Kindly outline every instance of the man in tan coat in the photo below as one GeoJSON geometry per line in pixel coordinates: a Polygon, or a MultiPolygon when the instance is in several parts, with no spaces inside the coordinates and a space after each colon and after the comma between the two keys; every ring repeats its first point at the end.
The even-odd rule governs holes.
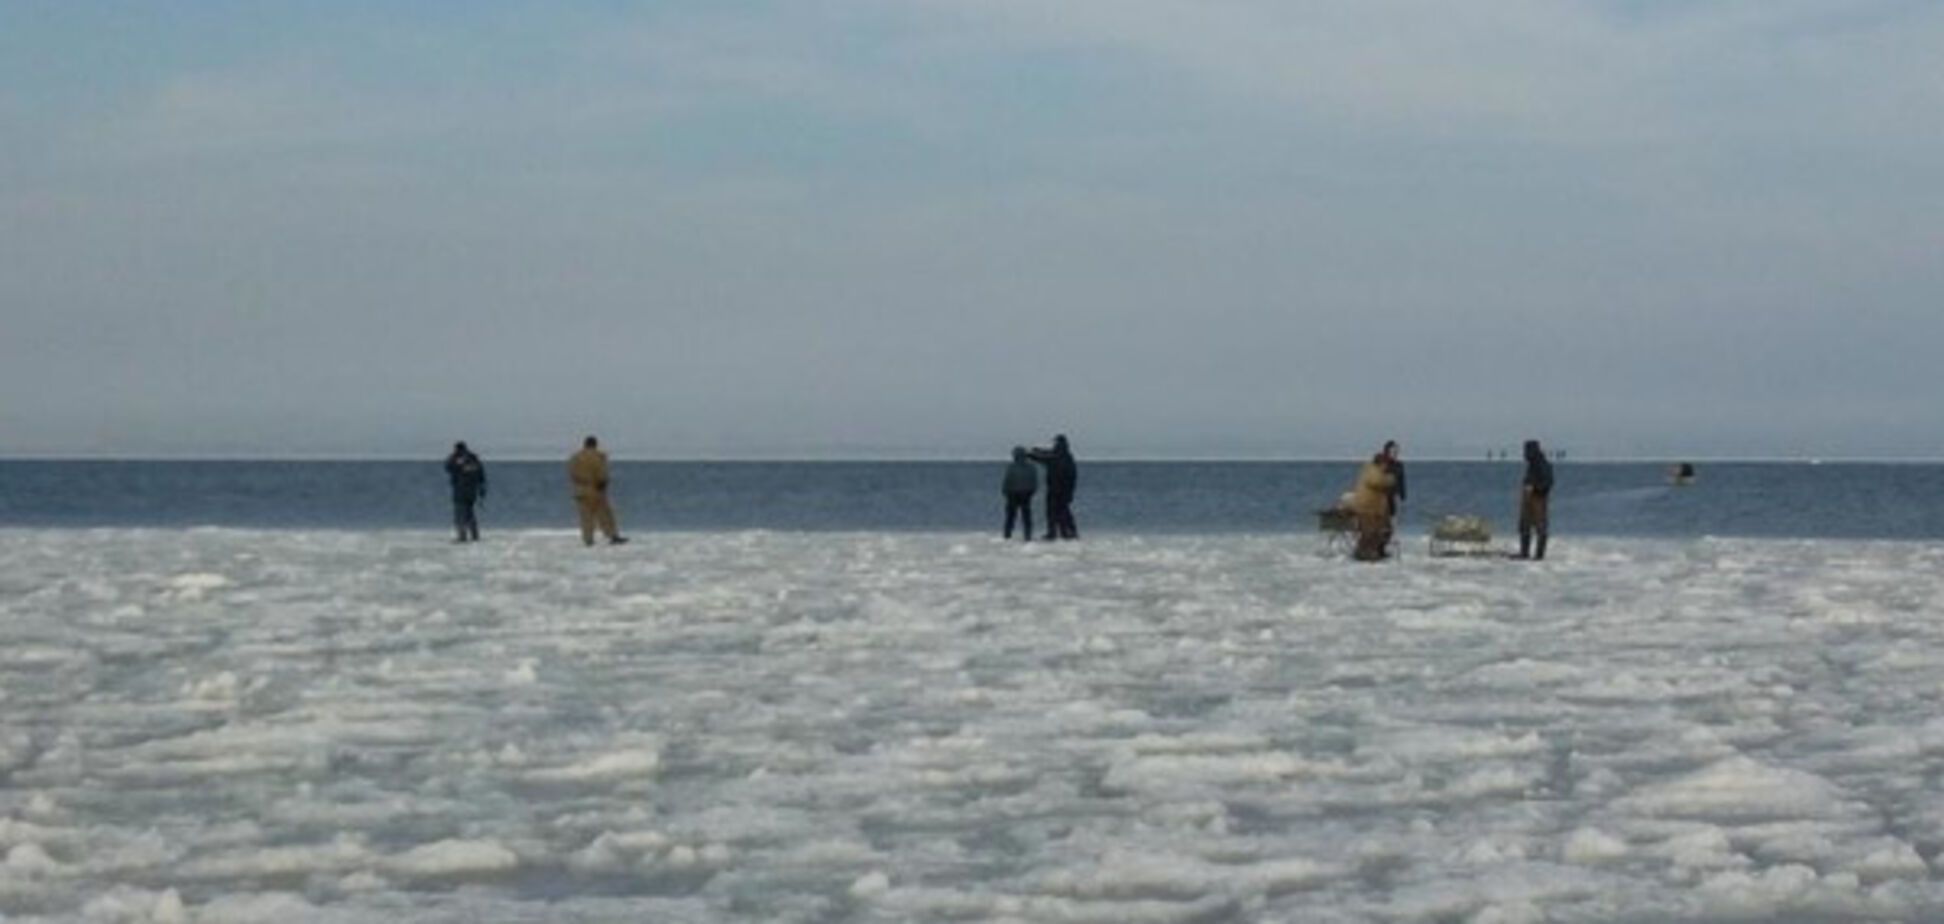
{"type": "Polygon", "coordinates": [[[1353,558],[1365,561],[1383,560],[1388,557],[1392,532],[1391,497],[1398,481],[1388,467],[1385,454],[1379,453],[1361,467],[1356,482],[1346,500],[1346,506],[1357,516],[1358,536],[1353,558]]]}
{"type": "Polygon", "coordinates": [[[627,539],[619,535],[615,517],[607,497],[609,474],[606,454],[599,450],[597,438],[590,435],[585,438],[583,448],[569,459],[567,468],[578,511],[580,531],[585,544],[591,547],[596,527],[606,536],[610,544],[625,543],[627,539]]]}

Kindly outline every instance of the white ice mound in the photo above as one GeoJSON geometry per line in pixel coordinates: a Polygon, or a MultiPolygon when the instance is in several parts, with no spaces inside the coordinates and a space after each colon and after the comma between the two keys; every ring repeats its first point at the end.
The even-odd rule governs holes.
{"type": "Polygon", "coordinates": [[[1480,686],[1497,689],[1526,689],[1563,684],[1582,680],[1587,673],[1584,668],[1569,664],[1520,657],[1483,666],[1472,671],[1468,678],[1480,686]]]}
{"type": "Polygon", "coordinates": [[[1701,883],[1699,893],[1712,913],[1750,919],[1771,918],[1784,910],[1801,903],[1818,886],[1818,876],[1814,870],[1806,866],[1791,864],[1754,872],[1731,871],[1712,875],[1701,883]]]}
{"type": "Polygon", "coordinates": [[[351,916],[339,914],[313,904],[301,895],[283,892],[269,892],[259,894],[221,895],[195,910],[194,921],[198,924],[262,924],[269,921],[284,924],[335,924],[351,920],[351,916]]]}
{"type": "Polygon", "coordinates": [[[1930,874],[1930,868],[1911,845],[1900,841],[1891,841],[1880,846],[1863,857],[1851,866],[1851,870],[1867,881],[1872,882],[1893,879],[1905,879],[1922,880],[1930,874]]]}
{"type": "Polygon", "coordinates": [[[1272,751],[1268,752],[1231,754],[1167,754],[1122,758],[1115,761],[1103,776],[1100,786],[1112,792],[1154,792],[1186,787],[1257,785],[1278,785],[1293,779],[1341,776],[1348,771],[1340,764],[1314,761],[1289,752],[1272,751]]]}
{"type": "Polygon", "coordinates": [[[1359,755],[1394,758],[1412,764],[1464,762],[1489,759],[1525,757],[1543,752],[1545,746],[1539,735],[1533,732],[1518,734],[1472,729],[1432,727],[1400,730],[1381,735],[1359,745],[1359,755]]]}
{"type": "Polygon", "coordinates": [[[854,898],[867,901],[881,898],[890,891],[890,881],[887,875],[881,871],[874,871],[855,880],[849,888],[849,894],[854,898]]]}
{"type": "Polygon", "coordinates": [[[1589,865],[1620,860],[1627,856],[1629,848],[1625,841],[1596,828],[1582,828],[1573,832],[1567,839],[1561,851],[1562,858],[1571,864],[1589,865]]]}
{"type": "Polygon", "coordinates": [[[1744,868],[1752,865],[1751,860],[1736,849],[1726,830],[1719,827],[1705,825],[1679,833],[1652,847],[1648,853],[1665,859],[1678,868],[1689,870],[1715,870],[1744,868]]]}
{"type": "Polygon", "coordinates": [[[189,924],[188,912],[177,891],[172,888],[158,893],[124,885],[115,887],[88,900],[82,908],[81,916],[84,921],[120,924],[189,924]]]}
{"type": "Polygon", "coordinates": [[[503,676],[504,681],[509,685],[530,686],[538,682],[538,674],[536,668],[536,662],[532,659],[522,659],[515,668],[509,669],[503,676]]]}
{"type": "Polygon", "coordinates": [[[1836,818],[1849,814],[1849,808],[1838,789],[1823,778],[1807,772],[1769,766],[1743,756],[1735,756],[1669,782],[1649,786],[1620,801],[1622,808],[1650,816],[1738,821],[1742,820],[1836,818]]]}
{"type": "Polygon", "coordinates": [[[478,879],[487,878],[516,869],[520,861],[515,853],[497,840],[471,840],[449,839],[414,848],[391,859],[388,865],[391,872],[409,879],[478,879]]]}
{"type": "Polygon", "coordinates": [[[1338,868],[1304,858],[1291,858],[1239,864],[1216,864],[1191,856],[1114,851],[1103,856],[1095,868],[1080,871],[1064,870],[1048,874],[1040,880],[1039,889],[1043,894],[1084,899],[1189,901],[1209,895],[1245,896],[1281,893],[1311,888],[1343,874],[1338,868]]]}
{"type": "Polygon", "coordinates": [[[53,860],[40,845],[33,843],[24,843],[13,847],[7,854],[4,863],[5,868],[11,872],[28,875],[46,875],[58,872],[60,865],[53,860]]]}
{"type": "Polygon", "coordinates": [[[626,871],[646,861],[652,861],[671,847],[671,839],[657,831],[612,832],[607,830],[598,836],[584,848],[571,854],[566,861],[570,871],[583,875],[610,875],[626,871]]]}
{"type": "Polygon", "coordinates": [[[222,671],[212,676],[194,679],[184,684],[181,689],[181,696],[187,700],[204,703],[234,703],[239,697],[239,692],[244,686],[232,671],[222,671]]]}
{"type": "Polygon", "coordinates": [[[548,785],[607,785],[651,779],[660,769],[661,757],[658,744],[651,740],[637,740],[624,747],[587,757],[571,764],[529,771],[525,777],[531,782],[548,785]]]}
{"type": "Polygon", "coordinates": [[[164,584],[166,594],[180,601],[194,601],[203,599],[209,592],[232,586],[231,579],[221,574],[201,572],[178,574],[164,584]]]}
{"type": "Polygon", "coordinates": [[[256,847],[193,860],[182,868],[185,874],[197,879],[253,879],[303,876],[326,873],[341,874],[361,869],[373,861],[374,855],[353,837],[341,835],[330,843],[273,847],[256,847]]]}

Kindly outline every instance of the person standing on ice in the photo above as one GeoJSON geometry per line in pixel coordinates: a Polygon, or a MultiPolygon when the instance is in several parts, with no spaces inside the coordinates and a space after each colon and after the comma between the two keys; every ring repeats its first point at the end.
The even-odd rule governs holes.
{"type": "Polygon", "coordinates": [[[1394,483],[1388,494],[1388,513],[1394,520],[1397,514],[1399,505],[1407,499],[1405,467],[1402,462],[1399,444],[1394,440],[1389,440],[1383,446],[1381,455],[1387,472],[1393,477],[1394,483]]]}
{"type": "Polygon", "coordinates": [[[583,448],[569,459],[567,468],[577,508],[580,532],[585,545],[593,546],[595,529],[605,535],[610,544],[626,543],[627,539],[619,534],[615,517],[608,499],[609,471],[607,455],[599,450],[597,438],[591,435],[584,439],[583,448]]]}
{"type": "Polygon", "coordinates": [[[1519,559],[1543,560],[1546,552],[1549,530],[1549,495],[1554,483],[1553,469],[1538,441],[1526,440],[1523,450],[1526,468],[1521,487],[1521,499],[1518,523],[1520,542],[1519,559]],[[1536,534],[1536,550],[1532,542],[1536,534]]]}
{"type": "Polygon", "coordinates": [[[1379,452],[1361,466],[1351,490],[1343,497],[1342,506],[1354,515],[1356,522],[1356,542],[1352,557],[1360,561],[1380,561],[1388,558],[1392,531],[1391,507],[1396,482],[1388,468],[1385,455],[1379,452]]]}
{"type": "Polygon", "coordinates": [[[1062,539],[1077,540],[1079,537],[1071,506],[1077,486],[1077,466],[1066,436],[1058,433],[1051,449],[1035,448],[1028,453],[1028,458],[1046,468],[1046,507],[1047,527],[1043,539],[1047,540],[1062,539]]]}
{"type": "Polygon", "coordinates": [[[1033,529],[1030,508],[1033,495],[1037,492],[1039,477],[1024,447],[1015,447],[1012,452],[1012,461],[1006,470],[1002,483],[1002,492],[1006,503],[1003,537],[1010,540],[1016,517],[1022,526],[1022,541],[1030,541],[1033,529]]]}
{"type": "Polygon", "coordinates": [[[454,507],[454,523],[458,542],[479,541],[479,531],[475,508],[478,502],[485,498],[487,491],[487,477],[482,462],[468,447],[464,441],[456,442],[452,452],[445,461],[444,469],[449,479],[454,507]]]}

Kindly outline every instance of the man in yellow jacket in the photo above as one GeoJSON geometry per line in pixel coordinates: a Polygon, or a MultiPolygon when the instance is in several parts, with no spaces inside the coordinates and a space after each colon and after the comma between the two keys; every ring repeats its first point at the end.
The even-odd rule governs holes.
{"type": "Polygon", "coordinates": [[[608,499],[609,472],[606,454],[599,450],[597,438],[590,435],[585,438],[582,449],[569,459],[567,468],[578,512],[580,531],[585,545],[592,546],[596,527],[604,534],[610,544],[622,544],[628,540],[619,535],[615,517],[608,499]]]}

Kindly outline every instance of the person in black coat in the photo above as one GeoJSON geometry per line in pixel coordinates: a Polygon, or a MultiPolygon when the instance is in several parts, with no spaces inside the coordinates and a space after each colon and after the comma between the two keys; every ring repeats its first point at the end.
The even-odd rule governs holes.
{"type": "Polygon", "coordinates": [[[1407,500],[1407,493],[1405,467],[1401,460],[1399,444],[1393,439],[1383,445],[1381,456],[1385,469],[1394,477],[1394,484],[1390,490],[1387,500],[1390,515],[1395,519],[1400,503],[1407,500]]]}
{"type": "Polygon", "coordinates": [[[1524,444],[1525,473],[1521,485],[1521,500],[1518,527],[1520,539],[1519,559],[1543,560],[1546,553],[1549,530],[1549,496],[1554,484],[1553,468],[1537,440],[1527,440],[1524,444]],[[1532,540],[1536,537],[1536,549],[1532,540]]]}
{"type": "Polygon", "coordinates": [[[1012,452],[1012,460],[1005,473],[1002,483],[1002,492],[1006,504],[1003,537],[1009,540],[1017,518],[1022,528],[1022,541],[1030,541],[1032,532],[1031,499],[1038,489],[1039,475],[1029,458],[1025,447],[1015,447],[1012,452]]]}
{"type": "Polygon", "coordinates": [[[475,509],[477,503],[485,498],[487,491],[486,473],[480,459],[462,441],[455,444],[453,451],[445,461],[444,467],[451,486],[454,509],[454,522],[458,542],[479,541],[479,531],[475,509]]]}
{"type": "Polygon", "coordinates": [[[1071,507],[1077,485],[1077,467],[1066,436],[1062,434],[1055,436],[1051,449],[1035,448],[1028,453],[1028,458],[1044,467],[1046,471],[1046,502],[1047,530],[1043,538],[1047,540],[1079,538],[1071,507]]]}

